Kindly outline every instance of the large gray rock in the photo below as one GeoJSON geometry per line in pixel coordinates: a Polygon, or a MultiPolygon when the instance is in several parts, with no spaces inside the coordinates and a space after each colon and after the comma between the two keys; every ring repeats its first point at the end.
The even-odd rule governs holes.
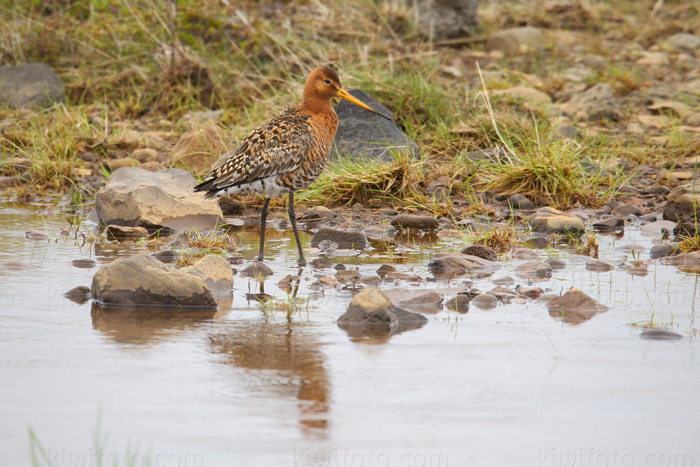
{"type": "Polygon", "coordinates": [[[408,0],[404,1],[410,6],[416,5],[419,27],[424,35],[434,40],[442,40],[467,36],[478,23],[478,17],[477,12],[478,0],[408,0]]]}
{"type": "Polygon", "coordinates": [[[378,287],[368,287],[354,297],[347,310],[337,321],[338,326],[343,329],[354,338],[385,338],[402,331],[419,328],[429,321],[424,316],[397,308],[391,301],[378,287]]]}
{"type": "Polygon", "coordinates": [[[574,118],[578,120],[596,120],[606,118],[615,121],[620,121],[623,117],[621,110],[614,96],[611,86],[607,83],[599,83],[594,86],[579,94],[573,96],[569,102],[561,106],[562,111],[574,118]]]}
{"type": "Polygon", "coordinates": [[[487,42],[487,49],[491,51],[496,50],[508,55],[537,51],[544,48],[544,41],[543,36],[539,29],[529,26],[524,27],[514,28],[495,32],[491,34],[487,42]]]}
{"type": "MultiPolygon", "coordinates": [[[[387,161],[393,161],[393,153],[408,151],[411,155],[419,156],[420,152],[416,143],[400,130],[393,121],[389,121],[370,112],[352,103],[342,100],[335,108],[339,121],[338,130],[335,137],[331,158],[343,157],[387,161]]],[[[353,90],[349,93],[376,110],[387,115],[391,115],[391,111],[370,97],[366,92],[359,90],[353,90]]]]}
{"type": "Polygon", "coordinates": [[[134,227],[141,226],[154,231],[164,227],[179,231],[194,228],[202,230],[211,229],[223,223],[223,215],[216,200],[204,200],[201,194],[192,192],[197,180],[188,172],[180,169],[169,169],[153,173],[139,168],[127,167],[115,171],[106,185],[97,192],[95,199],[96,213],[101,223],[134,227]]]}
{"type": "Polygon", "coordinates": [[[45,65],[36,63],[14,67],[10,66],[0,67],[0,104],[16,108],[47,108],[58,102],[63,102],[65,95],[64,86],[61,80],[52,69],[45,65]]]}
{"type": "Polygon", "coordinates": [[[216,307],[216,302],[211,292],[203,279],[197,276],[164,264],[146,254],[119,258],[104,266],[94,275],[91,289],[93,298],[105,305],[132,306],[172,307],[216,307]]]}

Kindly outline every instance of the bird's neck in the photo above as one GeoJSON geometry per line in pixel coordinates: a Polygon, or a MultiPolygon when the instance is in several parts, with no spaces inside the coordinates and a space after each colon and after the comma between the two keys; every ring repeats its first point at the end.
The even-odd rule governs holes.
{"type": "Polygon", "coordinates": [[[301,105],[309,114],[321,116],[334,114],[335,112],[329,99],[320,98],[317,96],[311,94],[305,87],[301,105]]]}

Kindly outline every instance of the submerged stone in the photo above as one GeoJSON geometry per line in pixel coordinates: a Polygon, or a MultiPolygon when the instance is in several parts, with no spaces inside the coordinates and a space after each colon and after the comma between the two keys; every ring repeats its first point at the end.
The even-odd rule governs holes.
{"type": "Polygon", "coordinates": [[[363,250],[367,248],[367,238],[364,233],[356,231],[345,231],[326,228],[321,228],[314,236],[311,241],[311,247],[318,248],[325,241],[331,242],[336,244],[338,249],[348,249],[363,250]]]}

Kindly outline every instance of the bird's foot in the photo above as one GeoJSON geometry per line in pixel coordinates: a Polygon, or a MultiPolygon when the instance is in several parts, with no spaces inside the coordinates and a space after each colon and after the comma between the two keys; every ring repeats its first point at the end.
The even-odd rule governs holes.
{"type": "Polygon", "coordinates": [[[307,263],[305,259],[303,257],[298,259],[297,263],[299,267],[302,267],[306,266],[307,263]]]}

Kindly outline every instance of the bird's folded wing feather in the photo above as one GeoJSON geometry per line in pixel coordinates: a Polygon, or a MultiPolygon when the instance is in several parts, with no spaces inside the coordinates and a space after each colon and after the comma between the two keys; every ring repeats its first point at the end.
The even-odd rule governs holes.
{"type": "Polygon", "coordinates": [[[237,149],[227,154],[228,158],[224,163],[210,172],[204,177],[209,189],[219,189],[235,185],[241,185],[272,176],[290,172],[300,167],[302,156],[313,148],[313,134],[308,121],[309,115],[296,113],[290,108],[281,115],[273,119],[256,129],[247,137],[243,141],[237,149]]]}

